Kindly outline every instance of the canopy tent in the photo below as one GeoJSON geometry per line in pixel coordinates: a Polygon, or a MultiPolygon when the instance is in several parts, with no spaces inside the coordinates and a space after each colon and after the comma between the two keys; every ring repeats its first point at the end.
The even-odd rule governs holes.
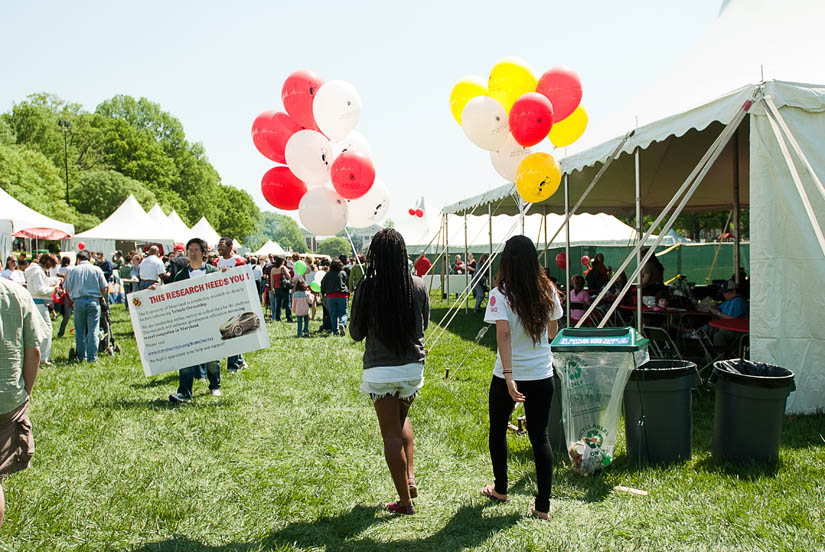
{"type": "Polygon", "coordinates": [[[132,194],[105,220],[99,225],[91,229],[76,235],[73,241],[75,248],[79,242],[83,242],[88,250],[102,252],[109,259],[116,249],[115,241],[120,241],[161,244],[166,251],[171,250],[174,244],[174,239],[165,229],[159,228],[155,220],[144,211],[132,194]]]}
{"type": "MultiPolygon", "coordinates": [[[[640,186],[639,201],[643,212],[659,212],[677,192],[728,123],[736,122],[735,132],[684,207],[690,211],[726,210],[750,207],[751,266],[750,357],[756,361],[777,364],[796,372],[796,391],[789,396],[787,412],[808,414],[825,408],[825,372],[820,361],[825,355],[825,327],[819,319],[821,309],[810,302],[825,281],[825,241],[821,229],[825,216],[825,190],[818,179],[825,175],[825,85],[799,84],[803,82],[825,82],[825,67],[818,58],[825,45],[825,37],[817,27],[825,15],[825,3],[811,0],[791,0],[779,6],[766,0],[732,0],[697,47],[624,112],[649,123],[634,130],[628,118],[616,130],[624,134],[560,161],[568,182],[570,205],[581,199],[580,212],[628,213],[634,208],[636,179],[640,186]],[[756,84],[762,64],[770,75],[799,82],[770,81],[756,84]],[[589,196],[581,197],[600,169],[605,170],[589,196]],[[740,124],[735,116],[744,106],[748,114],[740,124]]],[[[495,209],[505,215],[520,212],[512,184],[446,207],[445,212],[464,214],[474,209],[495,209]]],[[[531,206],[531,212],[564,212],[564,193],[563,189],[541,204],[531,206]]]]}
{"type": "Polygon", "coordinates": [[[157,202],[149,211],[147,214],[153,221],[156,225],[158,230],[162,232],[165,235],[171,237],[175,242],[180,241],[175,238],[176,231],[163,211],[157,202]]]}
{"type": "Polygon", "coordinates": [[[281,246],[278,243],[271,240],[267,240],[267,242],[260,248],[253,253],[257,256],[264,255],[276,255],[283,256],[289,253],[281,246]]]}
{"type": "Polygon", "coordinates": [[[204,216],[190,229],[194,236],[205,240],[210,247],[217,247],[220,237],[204,216]]]}
{"type": "Polygon", "coordinates": [[[11,253],[13,237],[17,237],[47,240],[63,240],[71,237],[74,233],[74,228],[72,224],[60,222],[43,215],[19,202],[0,187],[0,255],[4,264],[7,256],[11,253]]]}
{"type": "Polygon", "coordinates": [[[174,208],[167,218],[172,230],[172,234],[176,242],[185,243],[190,239],[194,237],[193,233],[176,212],[174,208]]]}

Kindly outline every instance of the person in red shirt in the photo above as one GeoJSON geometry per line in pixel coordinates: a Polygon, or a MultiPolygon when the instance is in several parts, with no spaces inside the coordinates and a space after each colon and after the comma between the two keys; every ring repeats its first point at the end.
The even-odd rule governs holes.
{"type": "Polygon", "coordinates": [[[416,272],[417,276],[422,277],[428,273],[432,266],[431,261],[426,257],[425,252],[422,252],[419,257],[414,264],[414,268],[416,272]]]}

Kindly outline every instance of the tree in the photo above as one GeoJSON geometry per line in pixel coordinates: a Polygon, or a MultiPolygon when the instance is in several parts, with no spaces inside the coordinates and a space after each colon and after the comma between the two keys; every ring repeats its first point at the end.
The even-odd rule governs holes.
{"type": "Polygon", "coordinates": [[[348,240],[340,237],[331,237],[321,242],[318,247],[318,252],[327,255],[334,257],[341,255],[352,256],[352,249],[348,240]]]}
{"type": "Polygon", "coordinates": [[[101,219],[105,219],[121,205],[129,195],[134,195],[136,199],[145,210],[151,209],[157,201],[156,196],[138,181],[130,178],[112,170],[95,170],[82,173],[71,189],[72,204],[81,212],[92,214],[101,219]]]}
{"type": "Polygon", "coordinates": [[[258,249],[266,240],[270,239],[278,243],[286,249],[299,252],[306,252],[307,248],[302,234],[297,222],[288,216],[272,212],[260,212],[258,219],[258,224],[255,232],[248,236],[245,243],[248,247],[258,249]]]}
{"type": "Polygon", "coordinates": [[[4,118],[0,117],[0,145],[10,145],[16,143],[16,138],[12,129],[9,123],[4,118]]]}
{"type": "Polygon", "coordinates": [[[242,240],[254,232],[258,221],[259,210],[248,193],[230,186],[219,185],[216,199],[218,216],[215,225],[215,230],[222,236],[227,236],[235,239],[242,240]]]}

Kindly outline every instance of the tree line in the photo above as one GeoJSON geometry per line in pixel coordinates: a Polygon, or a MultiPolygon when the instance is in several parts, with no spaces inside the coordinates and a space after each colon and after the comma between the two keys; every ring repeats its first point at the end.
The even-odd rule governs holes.
{"type": "Polygon", "coordinates": [[[78,233],[94,227],[107,217],[132,193],[146,211],[157,202],[167,215],[174,209],[189,227],[204,215],[219,234],[237,239],[250,247],[260,246],[266,239],[274,239],[287,248],[304,251],[304,240],[296,222],[285,215],[261,212],[247,192],[223,183],[218,173],[209,161],[202,143],[188,141],[180,120],[148,99],[119,94],[102,102],[91,112],[49,93],[36,93],[14,104],[8,112],[0,114],[0,187],[27,206],[52,218],[74,224],[78,233]],[[67,199],[66,181],[67,171],[69,184],[67,199]]]}

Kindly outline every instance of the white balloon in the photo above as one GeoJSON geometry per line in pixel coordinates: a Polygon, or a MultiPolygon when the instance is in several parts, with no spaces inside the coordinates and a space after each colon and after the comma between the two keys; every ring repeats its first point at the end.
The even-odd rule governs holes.
{"type": "Polygon", "coordinates": [[[334,189],[325,186],[309,188],[300,201],[298,211],[300,220],[306,229],[315,234],[324,236],[333,235],[344,229],[347,223],[348,210],[347,201],[337,194],[334,189]]]}
{"type": "Polygon", "coordinates": [[[368,157],[371,157],[371,149],[368,142],[360,132],[353,130],[341,141],[333,143],[334,154],[334,158],[336,158],[344,151],[356,151],[368,157]]]}
{"type": "Polygon", "coordinates": [[[530,149],[521,145],[508,133],[508,137],[504,145],[498,150],[490,153],[490,157],[495,170],[504,178],[511,182],[515,181],[517,170],[521,161],[532,153],[530,149]]]}
{"type": "Polygon", "coordinates": [[[361,107],[360,96],[353,86],[346,82],[338,80],[325,83],[316,92],[313,102],[313,113],[316,123],[321,131],[333,141],[342,141],[354,128],[360,119],[361,107]]]}
{"type": "Polygon", "coordinates": [[[324,277],[327,273],[322,270],[319,270],[315,273],[314,278],[314,282],[316,282],[320,284],[324,277]]]}
{"type": "Polygon", "coordinates": [[[498,101],[488,96],[479,96],[470,100],[466,105],[462,114],[462,127],[468,138],[476,145],[486,150],[493,151],[500,149],[504,144],[509,134],[509,125],[507,112],[498,101]]]}
{"type": "Polygon", "coordinates": [[[373,184],[367,193],[362,197],[348,201],[349,225],[355,228],[364,228],[380,222],[387,214],[390,204],[390,198],[389,191],[384,183],[380,180],[376,178],[373,184]]]}
{"type": "Polygon", "coordinates": [[[307,184],[322,183],[329,179],[329,171],[332,161],[332,146],[329,140],[319,132],[305,129],[297,132],[290,137],[285,146],[285,156],[288,167],[296,176],[307,184]]]}

